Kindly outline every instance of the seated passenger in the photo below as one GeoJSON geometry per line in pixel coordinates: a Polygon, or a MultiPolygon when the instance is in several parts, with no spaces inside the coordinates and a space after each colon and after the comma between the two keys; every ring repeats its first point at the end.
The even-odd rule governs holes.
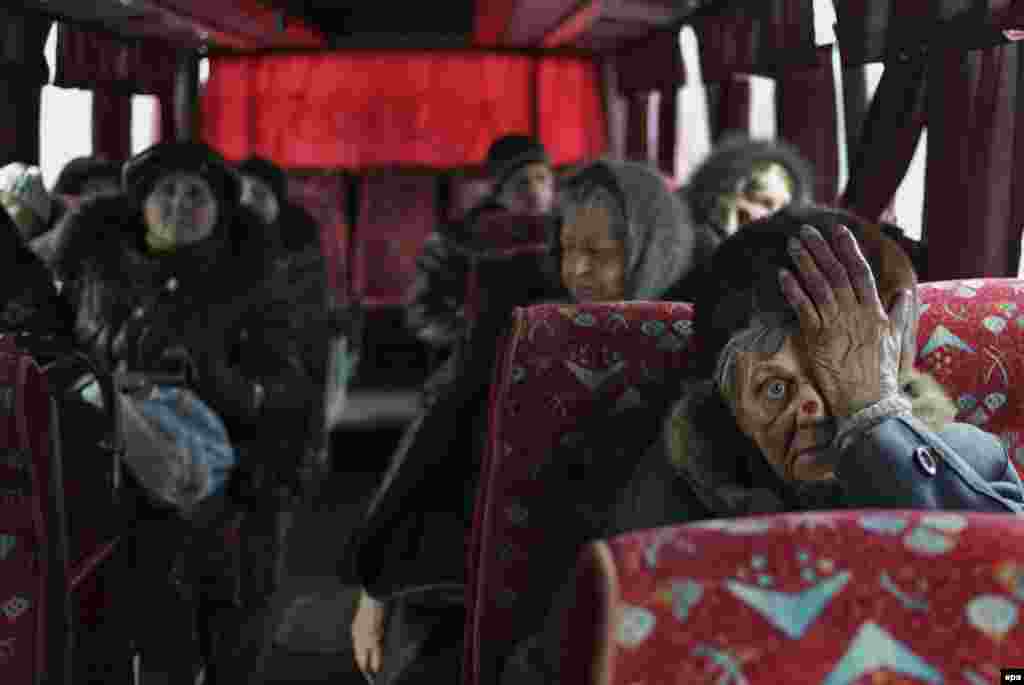
{"type": "Polygon", "coordinates": [[[180,587],[195,593],[196,601],[224,602],[221,591],[230,568],[211,568],[203,564],[204,549],[220,545],[214,524],[226,510],[227,493],[248,474],[258,473],[267,454],[244,447],[276,434],[289,417],[303,414],[310,380],[303,375],[300,362],[264,345],[259,318],[269,266],[260,245],[247,239],[259,220],[239,204],[240,189],[237,177],[215,151],[199,143],[163,143],[143,151],[125,164],[122,195],[93,197],[65,217],[60,224],[55,269],[65,283],[63,293],[76,310],[75,333],[79,343],[89,351],[102,371],[135,372],[142,380],[126,390],[122,401],[128,466],[153,499],[145,528],[138,539],[139,588],[146,596],[136,625],[155,628],[137,636],[142,647],[144,671],[162,676],[173,673],[180,683],[193,676],[199,657],[194,637],[193,605],[181,595],[180,587]],[[196,472],[155,480],[152,466],[181,457],[180,440],[188,440],[196,472]],[[153,429],[154,415],[178,421],[174,435],[153,429]],[[150,406],[168,396],[180,398],[183,404],[150,406]],[[262,367],[256,370],[244,360],[258,356],[262,367]],[[209,433],[188,428],[201,419],[209,433]],[[162,621],[151,622],[154,610],[162,621]],[[170,374],[179,380],[159,380],[170,374]]]}
{"type": "Polygon", "coordinates": [[[0,286],[0,333],[27,333],[35,337],[48,339],[69,350],[74,344],[72,332],[73,313],[67,302],[60,297],[45,266],[26,246],[16,224],[6,212],[0,211],[0,252],[4,260],[4,277],[0,286]]]}
{"type": "Polygon", "coordinates": [[[510,212],[550,216],[556,209],[556,178],[546,150],[539,142],[525,135],[507,135],[492,143],[487,155],[487,169],[494,183],[491,195],[459,222],[443,227],[428,238],[417,261],[417,276],[409,294],[406,317],[408,325],[420,340],[440,349],[448,349],[459,339],[465,328],[463,309],[470,258],[460,248],[472,238],[476,221],[485,212],[503,209],[510,212]]]}
{"type": "MultiPolygon", "coordinates": [[[[444,389],[438,402],[419,417],[406,434],[358,535],[357,573],[365,587],[351,629],[358,666],[380,683],[412,682],[417,676],[433,682],[458,682],[465,617],[463,564],[486,429],[487,394],[498,334],[506,326],[513,306],[530,304],[516,299],[520,290],[507,287],[518,271],[514,260],[484,263],[480,277],[483,308],[451,386],[444,389]]],[[[690,270],[694,238],[688,213],[656,172],[641,164],[605,161],[592,164],[567,182],[564,224],[550,238],[551,272],[562,300],[585,302],[667,298],[690,270]]]]}
{"type": "Polygon", "coordinates": [[[95,157],[79,157],[73,159],[65,165],[59,174],[51,191],[52,205],[52,214],[45,232],[31,239],[29,246],[46,264],[52,263],[57,235],[53,229],[68,210],[65,198],[72,198],[77,201],[96,195],[114,195],[120,193],[120,163],[108,161],[95,157]]]}
{"type": "Polygon", "coordinates": [[[721,242],[748,223],[764,217],[792,203],[801,206],[812,201],[815,180],[812,166],[795,148],[781,141],[751,139],[733,134],[718,144],[677,193],[687,203],[695,222],[697,233],[696,261],[699,265],[707,261],[721,242]]]}
{"type": "Polygon", "coordinates": [[[51,199],[45,188],[39,168],[19,163],[12,163],[0,169],[0,204],[15,222],[24,241],[29,241],[46,231],[51,217],[52,205],[51,199]]]}
{"type": "MultiPolygon", "coordinates": [[[[788,209],[753,224],[726,240],[716,253],[696,304],[695,334],[700,342],[695,381],[666,419],[663,435],[637,464],[635,476],[603,521],[590,522],[589,537],[610,537],[627,531],[679,524],[702,519],[820,509],[865,508],[948,509],[1024,513],[1024,487],[1000,440],[972,425],[953,422],[956,408],[933,379],[914,370],[917,314],[916,279],[907,256],[878,228],[843,212],[814,208],[788,209]]],[[[542,633],[522,643],[507,666],[503,684],[559,683],[560,616],[574,596],[571,580],[560,592],[542,633]]]]}

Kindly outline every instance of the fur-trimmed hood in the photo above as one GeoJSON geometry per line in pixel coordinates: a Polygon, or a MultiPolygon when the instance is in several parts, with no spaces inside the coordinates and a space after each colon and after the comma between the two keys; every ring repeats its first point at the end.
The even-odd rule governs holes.
{"type": "MultiPolygon", "coordinates": [[[[165,259],[149,257],[144,247],[145,226],[141,209],[128,194],[115,196],[98,196],[90,198],[64,216],[54,229],[52,266],[58,277],[66,281],[74,281],[87,269],[95,270],[101,278],[115,282],[130,280],[140,267],[165,259]]],[[[243,279],[249,276],[257,279],[269,273],[269,260],[261,235],[263,226],[258,217],[247,208],[235,208],[230,219],[217,225],[213,236],[193,246],[183,247],[170,256],[169,260],[189,260],[190,266],[198,271],[204,271],[224,265],[223,259],[231,259],[233,276],[243,279]]]]}
{"type": "MultiPolygon", "coordinates": [[[[786,508],[781,480],[758,454],[752,442],[741,434],[729,435],[718,429],[712,437],[705,426],[722,426],[722,412],[728,412],[720,402],[711,381],[700,381],[687,388],[682,399],[673,407],[664,425],[664,437],[668,459],[678,475],[686,480],[701,503],[719,516],[738,516],[778,512],[786,508]]],[[[914,416],[936,432],[953,421],[957,412],[956,406],[936,380],[924,372],[913,370],[901,376],[902,393],[911,401],[914,416]]],[[[826,506],[835,492],[834,486],[813,486],[796,495],[806,501],[817,501],[826,506]]]]}
{"type": "Polygon", "coordinates": [[[719,199],[722,195],[735,192],[737,186],[750,172],[756,163],[767,162],[779,164],[788,171],[793,182],[792,203],[797,206],[813,202],[815,175],[812,166],[793,146],[778,140],[754,140],[744,137],[732,136],[718,144],[707,158],[695,171],[686,184],[677,191],[680,198],[686,202],[695,222],[706,230],[712,230],[721,238],[725,237],[724,229],[715,218],[715,210],[719,199]]]}

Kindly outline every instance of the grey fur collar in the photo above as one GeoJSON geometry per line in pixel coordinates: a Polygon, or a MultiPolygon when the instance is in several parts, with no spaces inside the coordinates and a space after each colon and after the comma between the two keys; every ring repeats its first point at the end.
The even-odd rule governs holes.
{"type": "MultiPolygon", "coordinates": [[[[783,511],[789,508],[780,492],[784,490],[779,479],[761,459],[750,459],[753,444],[741,437],[724,436],[719,432],[712,437],[703,426],[709,423],[699,415],[715,402],[715,392],[710,381],[701,381],[689,387],[680,401],[672,408],[664,427],[664,437],[670,462],[680,476],[687,480],[702,503],[718,516],[739,516],[783,511]],[[740,482],[751,469],[755,470],[754,481],[764,479],[770,487],[751,488],[740,482]]],[[[903,392],[911,401],[914,415],[933,430],[938,430],[955,420],[956,407],[939,383],[925,373],[915,370],[903,375],[901,384],[903,392]]],[[[828,507],[836,498],[838,483],[811,486],[792,494],[800,503],[799,508],[828,507]]]]}

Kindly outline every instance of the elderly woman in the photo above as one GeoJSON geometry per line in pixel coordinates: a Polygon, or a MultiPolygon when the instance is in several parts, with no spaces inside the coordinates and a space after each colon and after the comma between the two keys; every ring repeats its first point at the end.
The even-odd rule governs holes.
{"type": "MultiPolygon", "coordinates": [[[[458,682],[465,611],[462,598],[465,551],[486,427],[487,391],[498,333],[507,324],[512,307],[530,303],[516,300],[516,293],[527,291],[524,274],[531,272],[520,258],[489,261],[481,266],[482,314],[476,322],[453,382],[442,391],[437,402],[412,425],[371,507],[358,541],[357,573],[365,588],[351,629],[357,662],[365,674],[377,674],[376,682],[391,683],[416,681],[458,682]],[[505,284],[518,277],[516,292],[505,284]],[[461,503],[454,513],[453,502],[461,503]]],[[[550,274],[559,286],[552,294],[571,301],[586,302],[666,298],[690,270],[694,236],[688,214],[657,173],[642,165],[623,162],[595,162],[568,181],[565,216],[550,240],[550,274]]]]}
{"type": "MultiPolygon", "coordinates": [[[[285,456],[249,448],[268,438],[266,426],[279,433],[306,428],[305,400],[314,384],[289,350],[270,347],[262,337],[264,283],[270,268],[260,243],[249,239],[259,221],[239,205],[239,181],[218,153],[199,143],[162,143],[140,153],[123,166],[123,194],[90,198],[60,223],[55,268],[64,285],[63,294],[75,310],[74,335],[104,371],[128,371],[151,377],[162,374],[180,375],[205,416],[212,414],[226,427],[232,448],[241,453],[240,466],[224,473],[218,463],[202,469],[201,487],[169,491],[147,488],[153,502],[140,503],[145,523],[138,538],[137,566],[145,580],[131,583],[143,590],[147,601],[137,603],[152,612],[158,602],[161,621],[156,625],[140,614],[136,625],[157,627],[139,634],[147,680],[185,682],[200,659],[193,636],[193,591],[204,608],[233,600],[235,579],[224,577],[227,564],[206,561],[205,553],[219,551],[214,523],[220,519],[229,493],[249,496],[255,484],[285,456]],[[205,544],[188,546],[191,535],[205,544]]],[[[152,487],[150,466],[178,450],[159,441],[162,431],[146,431],[140,408],[165,393],[160,381],[123,401],[129,466],[141,482],[152,487]]],[[[207,445],[200,430],[184,430],[177,434],[207,445]]],[[[177,412],[185,426],[192,415],[177,412]]]]}
{"type": "MultiPolygon", "coordinates": [[[[933,379],[913,369],[917,315],[914,274],[907,255],[878,227],[836,210],[790,208],[750,225],[725,241],[710,263],[696,307],[695,334],[700,342],[695,378],[665,420],[663,434],[633,468],[635,477],[617,493],[592,494],[597,483],[612,480],[599,472],[622,467],[609,459],[565,497],[599,513],[582,524],[573,541],[577,546],[589,538],[710,518],[817,509],[860,508],[917,508],[1024,513],[1024,487],[1000,440],[971,425],[952,422],[956,409],[933,379]]],[[[507,663],[502,684],[559,683],[560,616],[575,594],[571,582],[560,590],[542,631],[521,643],[507,663]]]]}

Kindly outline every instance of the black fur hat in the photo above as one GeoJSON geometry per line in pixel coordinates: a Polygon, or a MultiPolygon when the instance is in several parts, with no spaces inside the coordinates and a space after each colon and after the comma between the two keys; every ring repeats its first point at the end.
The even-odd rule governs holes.
{"type": "Polygon", "coordinates": [[[490,147],[487,154],[487,168],[493,180],[495,191],[500,190],[501,186],[518,170],[527,164],[540,163],[551,166],[551,160],[544,146],[538,141],[530,136],[519,134],[510,134],[495,140],[490,147]]]}
{"type": "Polygon", "coordinates": [[[769,163],[779,164],[787,171],[792,182],[792,205],[801,205],[813,202],[815,175],[811,164],[792,146],[777,140],[756,140],[732,134],[716,146],[708,157],[695,171],[685,186],[678,191],[688,203],[695,222],[702,225],[716,225],[715,213],[720,197],[736,191],[739,184],[750,175],[753,168],[758,164],[769,163]]]}
{"type": "Polygon", "coordinates": [[[237,174],[218,153],[206,144],[198,142],[166,142],[157,144],[139,153],[125,163],[122,172],[122,185],[124,190],[141,206],[158,179],[167,174],[177,172],[195,173],[210,183],[218,204],[220,223],[226,223],[236,212],[240,202],[241,183],[237,174]]]}
{"type": "Polygon", "coordinates": [[[803,207],[788,207],[768,217],[751,223],[724,241],[709,261],[703,264],[695,309],[694,332],[699,344],[694,371],[699,378],[712,377],[719,355],[732,336],[749,325],[755,313],[783,324],[796,325],[796,317],[782,293],[778,280],[779,268],[786,268],[799,279],[799,273],[787,249],[789,237],[798,237],[802,225],[814,225],[828,241],[840,225],[845,225],[854,234],[874,274],[880,298],[888,310],[899,290],[916,288],[917,278],[910,259],[897,243],[884,234],[880,226],[868,222],[846,211],[811,205],[803,207]]]}

